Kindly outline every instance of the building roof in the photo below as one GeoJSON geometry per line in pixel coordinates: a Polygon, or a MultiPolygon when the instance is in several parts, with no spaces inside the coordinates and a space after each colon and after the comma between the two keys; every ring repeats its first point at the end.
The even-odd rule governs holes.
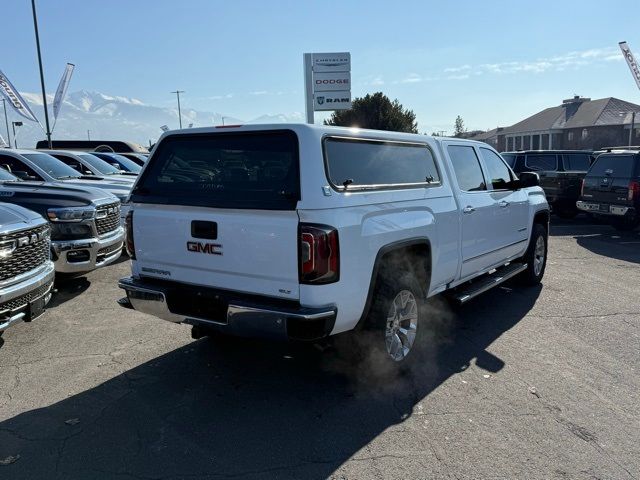
{"type": "Polygon", "coordinates": [[[630,124],[632,111],[640,116],[640,105],[635,104],[611,97],[594,100],[575,96],[573,99],[565,100],[562,105],[548,108],[504,129],[501,133],[508,134],[542,131],[561,129],[599,126],[608,125],[621,125],[630,124]]]}
{"type": "Polygon", "coordinates": [[[502,131],[502,129],[500,128],[494,128],[496,129],[488,130],[489,131],[479,133],[468,138],[472,140],[483,141],[496,137],[498,133],[498,131],[502,131]]]}

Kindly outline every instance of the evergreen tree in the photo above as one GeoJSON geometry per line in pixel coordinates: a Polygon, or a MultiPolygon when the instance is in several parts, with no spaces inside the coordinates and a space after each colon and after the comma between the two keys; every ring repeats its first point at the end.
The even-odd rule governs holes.
{"type": "Polygon", "coordinates": [[[466,131],[462,117],[459,114],[456,118],[455,122],[454,131],[454,136],[458,138],[463,136],[466,131]]]}
{"type": "Polygon", "coordinates": [[[356,127],[362,128],[413,133],[418,133],[416,117],[413,111],[406,109],[396,100],[392,101],[380,91],[373,94],[368,94],[364,97],[354,99],[351,109],[334,112],[329,119],[324,122],[325,125],[356,127]]]}

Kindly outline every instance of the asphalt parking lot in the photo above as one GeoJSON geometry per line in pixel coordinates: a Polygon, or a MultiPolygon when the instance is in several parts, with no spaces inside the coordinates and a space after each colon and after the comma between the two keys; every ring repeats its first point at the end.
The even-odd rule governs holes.
{"type": "Polygon", "coordinates": [[[417,478],[640,479],[640,233],[619,234],[609,227],[576,220],[552,226],[548,267],[542,288],[524,289],[509,287],[496,289],[456,311],[440,304],[434,316],[430,363],[420,370],[401,378],[373,373],[371,364],[350,365],[340,351],[314,355],[286,346],[237,340],[223,346],[204,340],[192,341],[187,326],[173,325],[118,306],[117,279],[129,273],[127,260],[61,286],[47,315],[33,324],[21,324],[6,331],[0,350],[0,479],[74,478],[91,479],[272,478],[417,478]]]}

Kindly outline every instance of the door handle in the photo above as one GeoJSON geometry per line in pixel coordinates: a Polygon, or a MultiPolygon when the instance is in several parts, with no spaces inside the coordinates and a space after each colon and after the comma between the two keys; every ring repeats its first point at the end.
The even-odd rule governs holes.
{"type": "Polygon", "coordinates": [[[475,208],[471,206],[465,206],[462,211],[466,214],[473,213],[475,210],[475,208]]]}
{"type": "Polygon", "coordinates": [[[499,205],[501,208],[505,208],[509,206],[509,202],[507,202],[503,200],[504,201],[499,202],[499,205]]]}

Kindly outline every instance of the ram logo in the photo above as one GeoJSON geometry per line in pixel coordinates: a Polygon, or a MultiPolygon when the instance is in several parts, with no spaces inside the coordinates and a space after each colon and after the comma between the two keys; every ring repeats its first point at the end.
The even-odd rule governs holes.
{"type": "Polygon", "coordinates": [[[222,245],[213,243],[204,243],[192,241],[188,241],[187,244],[187,250],[191,252],[215,255],[222,255],[222,245]]]}
{"type": "Polygon", "coordinates": [[[16,241],[14,240],[9,240],[11,241],[6,241],[0,242],[0,259],[5,259],[10,257],[16,249],[16,241]]]}

